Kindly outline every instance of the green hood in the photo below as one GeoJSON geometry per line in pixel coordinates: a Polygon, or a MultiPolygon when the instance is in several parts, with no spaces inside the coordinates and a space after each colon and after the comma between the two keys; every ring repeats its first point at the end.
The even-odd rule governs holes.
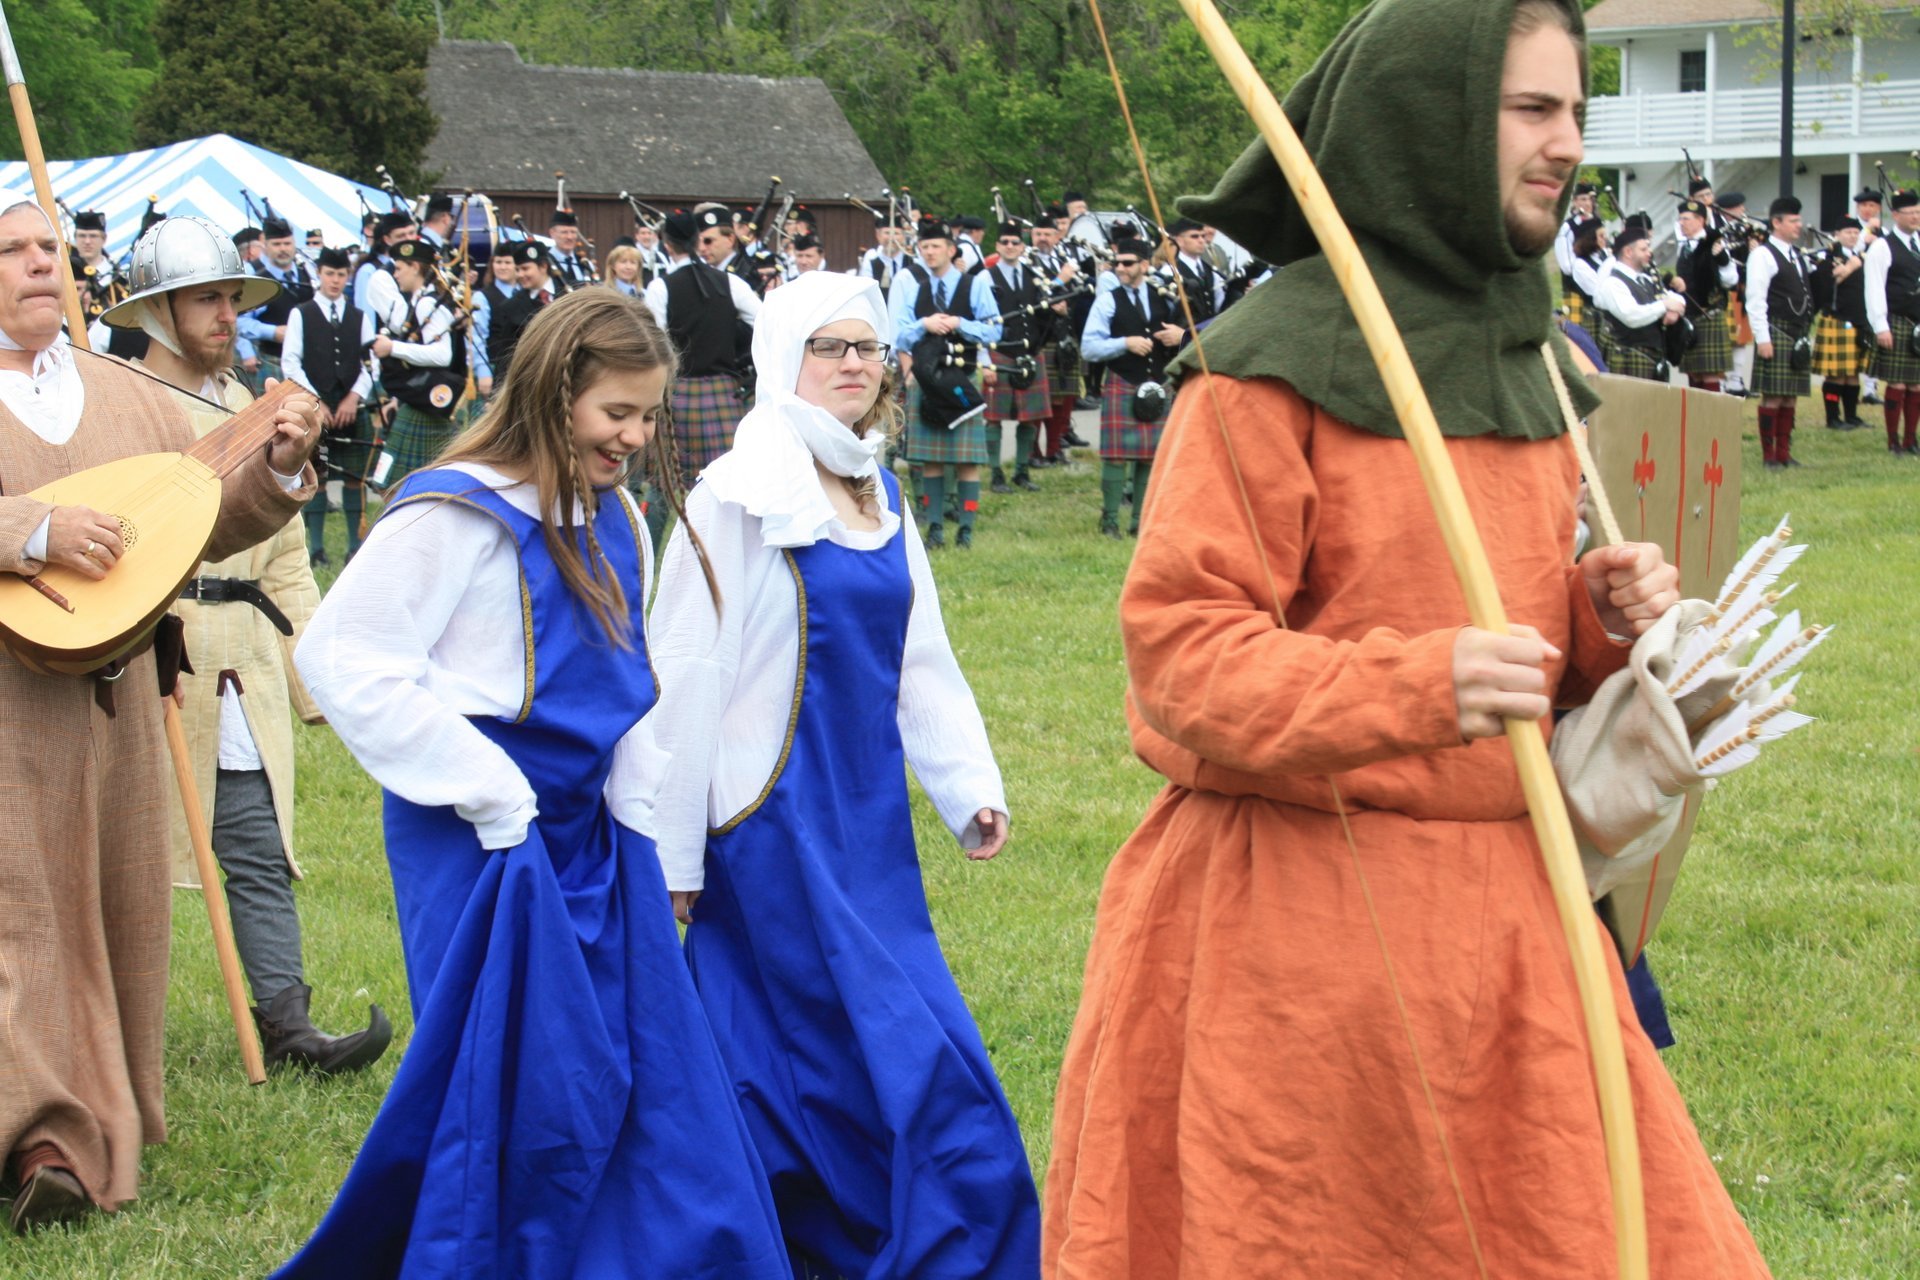
{"type": "MultiPolygon", "coordinates": [[[[1543,255],[1522,257],[1508,243],[1498,191],[1496,136],[1500,87],[1514,0],[1377,0],[1353,19],[1285,99],[1284,107],[1351,229],[1405,340],[1445,435],[1544,438],[1563,433],[1562,415],[1538,348],[1551,335],[1578,412],[1599,403],[1575,368],[1554,323],[1555,296],[1543,255]]],[[[1278,377],[1340,419],[1379,435],[1402,436],[1398,420],[1344,295],[1265,142],[1256,138],[1208,196],[1180,199],[1181,211],[1217,227],[1280,270],[1207,329],[1204,342],[1211,370],[1237,378],[1278,377]]],[[[1176,365],[1177,376],[1199,368],[1191,348],[1176,365]]]]}

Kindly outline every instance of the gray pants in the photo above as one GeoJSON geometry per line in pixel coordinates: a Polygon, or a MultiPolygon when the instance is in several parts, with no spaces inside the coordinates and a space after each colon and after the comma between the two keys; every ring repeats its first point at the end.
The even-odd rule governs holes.
{"type": "Polygon", "coordinates": [[[293,893],[291,872],[282,841],[269,783],[264,770],[218,770],[211,843],[223,873],[236,946],[256,1003],[264,1006],[283,989],[304,983],[300,927],[293,893]]]}

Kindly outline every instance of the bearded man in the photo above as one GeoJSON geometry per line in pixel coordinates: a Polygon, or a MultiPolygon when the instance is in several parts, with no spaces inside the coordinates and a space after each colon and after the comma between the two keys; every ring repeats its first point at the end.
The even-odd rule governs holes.
{"type": "MultiPolygon", "coordinates": [[[[0,1025],[0,1147],[15,1195],[10,1220],[16,1231],[77,1216],[93,1205],[109,1210],[136,1196],[140,1146],[165,1140],[161,1056],[170,923],[167,787],[170,783],[155,657],[143,650],[93,678],[38,674],[0,652],[0,774],[13,784],[0,809],[0,1025]]],[[[98,580],[113,572],[124,548],[114,515],[79,505],[53,505],[25,495],[65,475],[142,453],[185,451],[195,440],[188,421],[161,384],[103,359],[82,357],[66,345],[55,232],[37,204],[0,192],[0,570],[30,575],[57,564],[98,580]]],[[[271,442],[225,477],[209,556],[221,558],[261,540],[286,524],[316,488],[307,458],[319,436],[319,406],[304,397],[282,407],[271,442]]]]}
{"type": "MultiPolygon", "coordinates": [[[[1555,333],[1548,253],[1581,157],[1587,61],[1576,0],[1375,0],[1288,95],[1287,109],[1394,309],[1481,528],[1516,634],[1474,629],[1397,417],[1334,274],[1264,142],[1247,150],[1211,195],[1181,208],[1282,269],[1211,326],[1203,340],[1213,377],[1188,372],[1170,416],[1121,603],[1133,747],[1168,783],[1109,870],[1058,1095],[1045,1216],[1044,1264],[1051,1280],[1390,1276],[1612,1280],[1618,1274],[1607,1163],[1581,1005],[1502,722],[1585,700],[1679,595],[1657,547],[1628,543],[1572,560],[1578,468],[1541,350],[1561,365],[1579,410],[1595,403],[1555,333]],[[1434,188],[1422,176],[1443,164],[1460,180],[1434,188]]],[[[1617,958],[1608,962],[1637,1113],[1654,1276],[1743,1280],[1768,1274],[1627,997],[1617,958]]]]}

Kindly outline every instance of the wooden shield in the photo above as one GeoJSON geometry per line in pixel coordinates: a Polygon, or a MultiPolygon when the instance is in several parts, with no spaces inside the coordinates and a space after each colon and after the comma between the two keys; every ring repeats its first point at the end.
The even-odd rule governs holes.
{"type": "MultiPolygon", "coordinates": [[[[1626,539],[1657,543],[1680,572],[1680,590],[1684,596],[1711,599],[1738,558],[1744,401],[1728,396],[1615,375],[1594,375],[1588,380],[1604,401],[1590,417],[1590,441],[1604,490],[1626,539]]],[[[1637,959],[1672,893],[1700,808],[1700,797],[1690,797],[1678,831],[1644,873],[1608,894],[1603,910],[1628,965],[1637,959]]]]}

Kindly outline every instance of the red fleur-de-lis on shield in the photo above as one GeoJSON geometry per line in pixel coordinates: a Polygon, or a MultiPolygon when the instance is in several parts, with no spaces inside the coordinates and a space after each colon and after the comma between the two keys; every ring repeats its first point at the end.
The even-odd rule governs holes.
{"type": "Polygon", "coordinates": [[[1718,440],[1712,442],[1709,460],[1703,469],[1703,480],[1706,485],[1713,489],[1720,487],[1724,481],[1724,468],[1718,459],[1718,440]]]}
{"type": "Polygon", "coordinates": [[[1643,433],[1641,457],[1633,464],[1633,477],[1637,486],[1643,489],[1653,480],[1657,469],[1655,462],[1650,458],[1650,433],[1643,433]]]}

